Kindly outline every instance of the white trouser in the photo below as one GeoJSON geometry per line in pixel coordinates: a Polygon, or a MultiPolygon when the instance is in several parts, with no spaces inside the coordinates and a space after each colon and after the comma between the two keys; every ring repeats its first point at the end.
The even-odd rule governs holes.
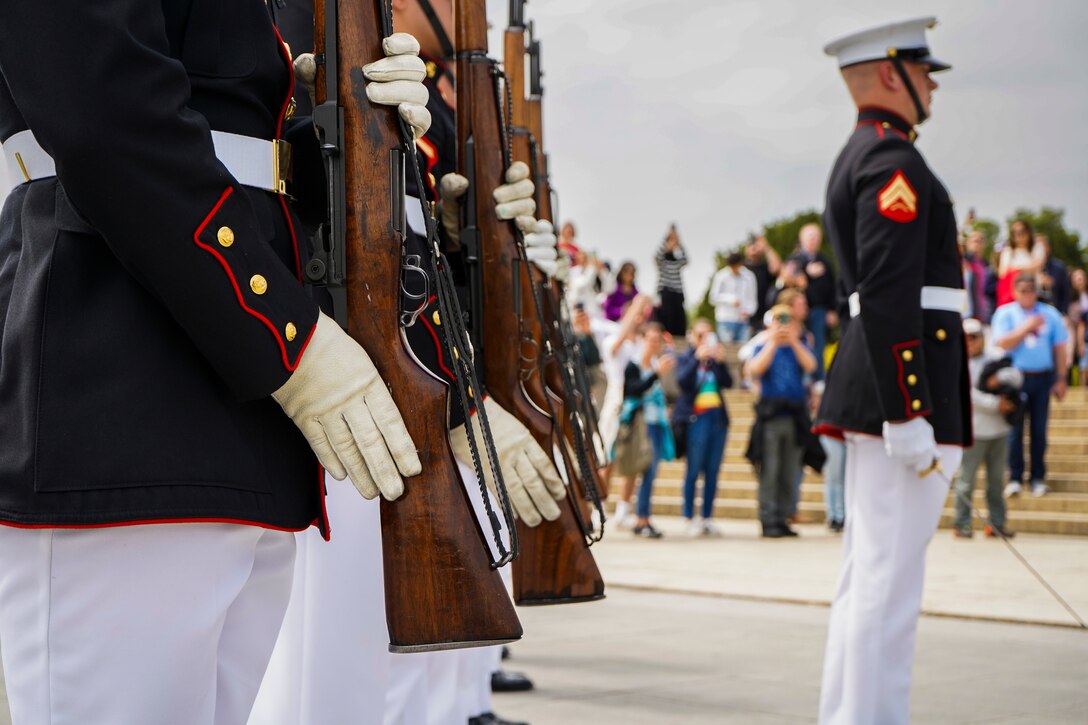
{"type": "MultiPolygon", "coordinates": [[[[386,702],[385,725],[444,725],[465,723],[467,719],[491,710],[490,674],[494,671],[501,656],[501,646],[422,653],[390,655],[392,680],[386,702]]],[[[487,535],[487,542],[494,556],[495,550],[483,510],[483,504],[477,476],[472,468],[458,462],[458,468],[470,499],[487,535]]],[[[509,588],[511,573],[508,564],[499,570],[509,588]]],[[[498,506],[493,497],[492,506],[498,506]]]]}
{"type": "Polygon", "coordinates": [[[298,534],[298,550],[291,599],[269,668],[249,721],[250,725],[379,725],[383,722],[385,697],[389,676],[388,632],[385,615],[379,501],[362,499],[350,481],[338,481],[326,475],[327,505],[332,536],[325,542],[314,528],[298,534]]]}
{"type": "Polygon", "coordinates": [[[17,725],[86,725],[93,722],[114,725],[237,725],[246,721],[273,646],[288,600],[295,547],[294,534],[235,524],[194,523],[145,525],[98,529],[19,529],[0,526],[0,639],[12,720],[17,725]]]}
{"type": "MultiPolygon", "coordinates": [[[[248,725],[328,725],[336,722],[357,725],[420,725],[424,723],[463,723],[472,714],[477,692],[466,693],[461,682],[467,671],[463,664],[475,650],[390,655],[385,612],[379,502],[362,500],[349,481],[337,481],[326,475],[327,501],[332,537],[327,543],[313,530],[300,533],[291,602],[267,673],[248,725]]],[[[469,493],[479,492],[473,471],[458,464],[469,493]]]]}
{"type": "Polygon", "coordinates": [[[909,699],[917,622],[921,606],[927,545],[936,531],[949,491],[949,477],[959,468],[962,448],[939,445],[943,475],[933,473],[924,478],[887,457],[880,437],[848,434],[845,477],[846,521],[843,564],[831,612],[823,676],[819,718],[820,725],[895,725],[909,723],[909,699]]]}

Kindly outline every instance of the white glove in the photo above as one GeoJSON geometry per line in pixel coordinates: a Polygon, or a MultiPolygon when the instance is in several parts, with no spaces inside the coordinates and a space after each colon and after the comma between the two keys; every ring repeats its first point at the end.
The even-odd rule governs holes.
{"type": "Polygon", "coordinates": [[[403,494],[403,477],[418,475],[422,470],[415,446],[387,389],[366,352],[330,318],[320,312],[314,333],[294,373],[272,396],[301,430],[323,466],[338,481],[349,475],[360,494],[369,500],[380,495],[391,501],[403,494]]]}
{"type": "Polygon", "coordinates": [[[496,216],[501,220],[510,220],[522,216],[532,217],[537,209],[533,196],[536,187],[529,178],[530,174],[529,167],[523,162],[517,161],[510,166],[505,175],[506,183],[496,188],[493,192],[493,196],[496,203],[496,216]]]}
{"type": "Polygon", "coordinates": [[[306,52],[295,57],[293,61],[293,67],[296,80],[307,92],[310,98],[311,106],[316,105],[315,96],[315,86],[317,66],[313,53],[306,52]]]}
{"type": "Polygon", "coordinates": [[[925,418],[917,417],[906,422],[898,423],[884,422],[882,431],[885,450],[889,457],[915,471],[921,472],[932,466],[935,460],[939,460],[940,454],[936,444],[931,424],[925,418]]]}
{"type": "MultiPolygon", "coordinates": [[[[541,449],[528,430],[518,420],[490,398],[485,398],[484,406],[498,455],[498,461],[514,512],[529,527],[537,526],[544,519],[551,521],[558,519],[561,513],[557,502],[566,496],[566,488],[549,456],[541,449]]],[[[467,466],[472,466],[471,451],[465,424],[451,430],[451,445],[456,458],[467,466]]],[[[484,466],[486,483],[493,493],[496,489],[492,472],[487,462],[479,424],[474,424],[473,430],[484,466]]]]}
{"type": "Polygon", "coordinates": [[[469,182],[466,177],[457,173],[447,173],[441,179],[439,183],[441,198],[441,219],[448,236],[454,243],[459,242],[460,226],[459,199],[465,195],[469,187],[469,182]]]}
{"type": "Polygon", "coordinates": [[[549,278],[554,277],[557,270],[557,239],[551,223],[547,220],[538,220],[530,216],[520,216],[514,221],[523,232],[527,258],[532,262],[549,278]]]}
{"type": "Polygon", "coordinates": [[[364,76],[369,82],[365,89],[370,102],[383,105],[397,106],[399,114],[412,128],[416,138],[422,137],[430,127],[431,117],[426,105],[429,99],[429,93],[422,82],[426,75],[425,63],[419,58],[420,45],[412,35],[405,33],[395,33],[383,39],[382,44],[386,57],[362,67],[364,76]]]}
{"type": "Polygon", "coordinates": [[[557,267],[554,278],[564,285],[569,284],[570,277],[571,261],[570,256],[565,253],[559,253],[557,260],[557,267]]]}

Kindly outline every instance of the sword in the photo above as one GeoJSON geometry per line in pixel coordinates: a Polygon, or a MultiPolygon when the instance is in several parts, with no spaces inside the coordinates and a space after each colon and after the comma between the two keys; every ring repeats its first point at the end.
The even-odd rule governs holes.
{"type": "Polygon", "coordinates": [[[957,492],[949,476],[945,474],[941,466],[939,457],[934,457],[932,464],[927,468],[918,473],[919,479],[923,479],[932,474],[936,475],[954,492],[961,502],[967,505],[972,514],[986,526],[990,526],[1010,551],[1035,578],[1072,617],[1081,629],[1088,629],[1088,625],[1067,601],[1030,563],[1018,550],[1012,543],[1010,539],[1001,528],[994,526],[991,519],[983,516],[964,492],[957,492]]]}

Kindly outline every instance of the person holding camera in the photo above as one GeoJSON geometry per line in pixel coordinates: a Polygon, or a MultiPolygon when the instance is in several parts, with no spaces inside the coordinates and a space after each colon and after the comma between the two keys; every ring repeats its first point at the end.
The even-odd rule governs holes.
{"type": "MultiPolygon", "coordinates": [[[[986,351],[982,324],[977,319],[969,318],[962,322],[969,356],[968,363],[972,389],[974,444],[964,449],[960,474],[955,487],[955,517],[953,535],[957,538],[971,538],[973,534],[971,523],[972,501],[978,467],[984,463],[986,467],[986,497],[990,523],[985,528],[985,536],[1011,538],[1015,534],[1006,528],[1006,507],[1002,492],[1009,433],[1013,427],[1007,418],[1017,412],[1020,386],[1013,381],[1002,386],[1002,373],[994,368],[1007,359],[1004,355],[986,351]]],[[[1010,366],[1005,369],[1019,378],[1018,371],[1010,366]]]]}
{"type": "Polygon", "coordinates": [[[733,381],[725,361],[724,347],[718,340],[708,319],[699,318],[693,324],[689,334],[689,347],[677,359],[676,374],[680,395],[674,407],[672,418],[674,431],[683,431],[683,435],[676,434],[677,446],[686,452],[686,469],[683,490],[682,514],[687,521],[687,530],[690,536],[720,536],[721,532],[712,521],[713,509],[719,473],[728,431],[729,419],[722,389],[732,387],[733,381]],[[694,517],[695,486],[701,472],[704,478],[701,517],[694,517]]]}
{"type": "Polygon", "coordinates": [[[771,308],[767,340],[757,347],[747,369],[753,377],[760,380],[760,397],[756,407],[757,421],[751,435],[762,448],[754,455],[750,446],[750,458],[757,456],[759,475],[759,515],[765,538],[780,538],[798,535],[788,525],[787,518],[791,511],[794,482],[802,464],[802,442],[809,425],[806,404],[805,375],[816,371],[817,365],[814,353],[804,340],[801,322],[793,317],[790,306],[779,304],[771,308]]]}

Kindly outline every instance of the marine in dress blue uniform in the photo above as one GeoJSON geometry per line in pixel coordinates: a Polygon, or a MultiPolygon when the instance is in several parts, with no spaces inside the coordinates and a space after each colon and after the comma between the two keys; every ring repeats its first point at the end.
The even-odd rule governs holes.
{"type": "Polygon", "coordinates": [[[824,224],[838,263],[849,318],[830,370],[816,425],[820,433],[845,437],[847,445],[846,490],[847,508],[843,566],[831,613],[820,708],[820,723],[844,725],[906,723],[909,719],[909,695],[916,626],[921,603],[925,549],[935,531],[947,496],[950,476],[957,469],[962,447],[971,443],[970,388],[960,319],[965,299],[951,197],[917,149],[915,127],[928,117],[930,96],[937,86],[929,74],[950,68],[930,53],[925,34],[935,19],[923,18],[869,29],[832,42],[824,51],[836,57],[858,110],[856,127],[836,161],[828,184],[824,224]]]}
{"type": "MultiPolygon", "coordinates": [[[[0,537],[0,633],[13,722],[220,723],[245,721],[288,599],[295,532],[315,525],[327,535],[318,456],[339,469],[366,464],[377,448],[349,439],[308,441],[299,428],[348,409],[389,416],[395,437],[403,430],[394,406],[381,411],[359,393],[384,387],[362,349],[324,317],[299,278],[304,247],[286,194],[290,154],[284,140],[293,122],[291,59],[262,0],[73,1],[4,4],[0,12],[0,141],[9,177],[17,183],[0,214],[0,537]],[[333,358],[346,367],[333,380],[321,380],[322,365],[333,358]]],[[[380,490],[393,491],[419,469],[406,431],[397,444],[383,438],[396,462],[391,476],[371,476],[380,490]]]]}

